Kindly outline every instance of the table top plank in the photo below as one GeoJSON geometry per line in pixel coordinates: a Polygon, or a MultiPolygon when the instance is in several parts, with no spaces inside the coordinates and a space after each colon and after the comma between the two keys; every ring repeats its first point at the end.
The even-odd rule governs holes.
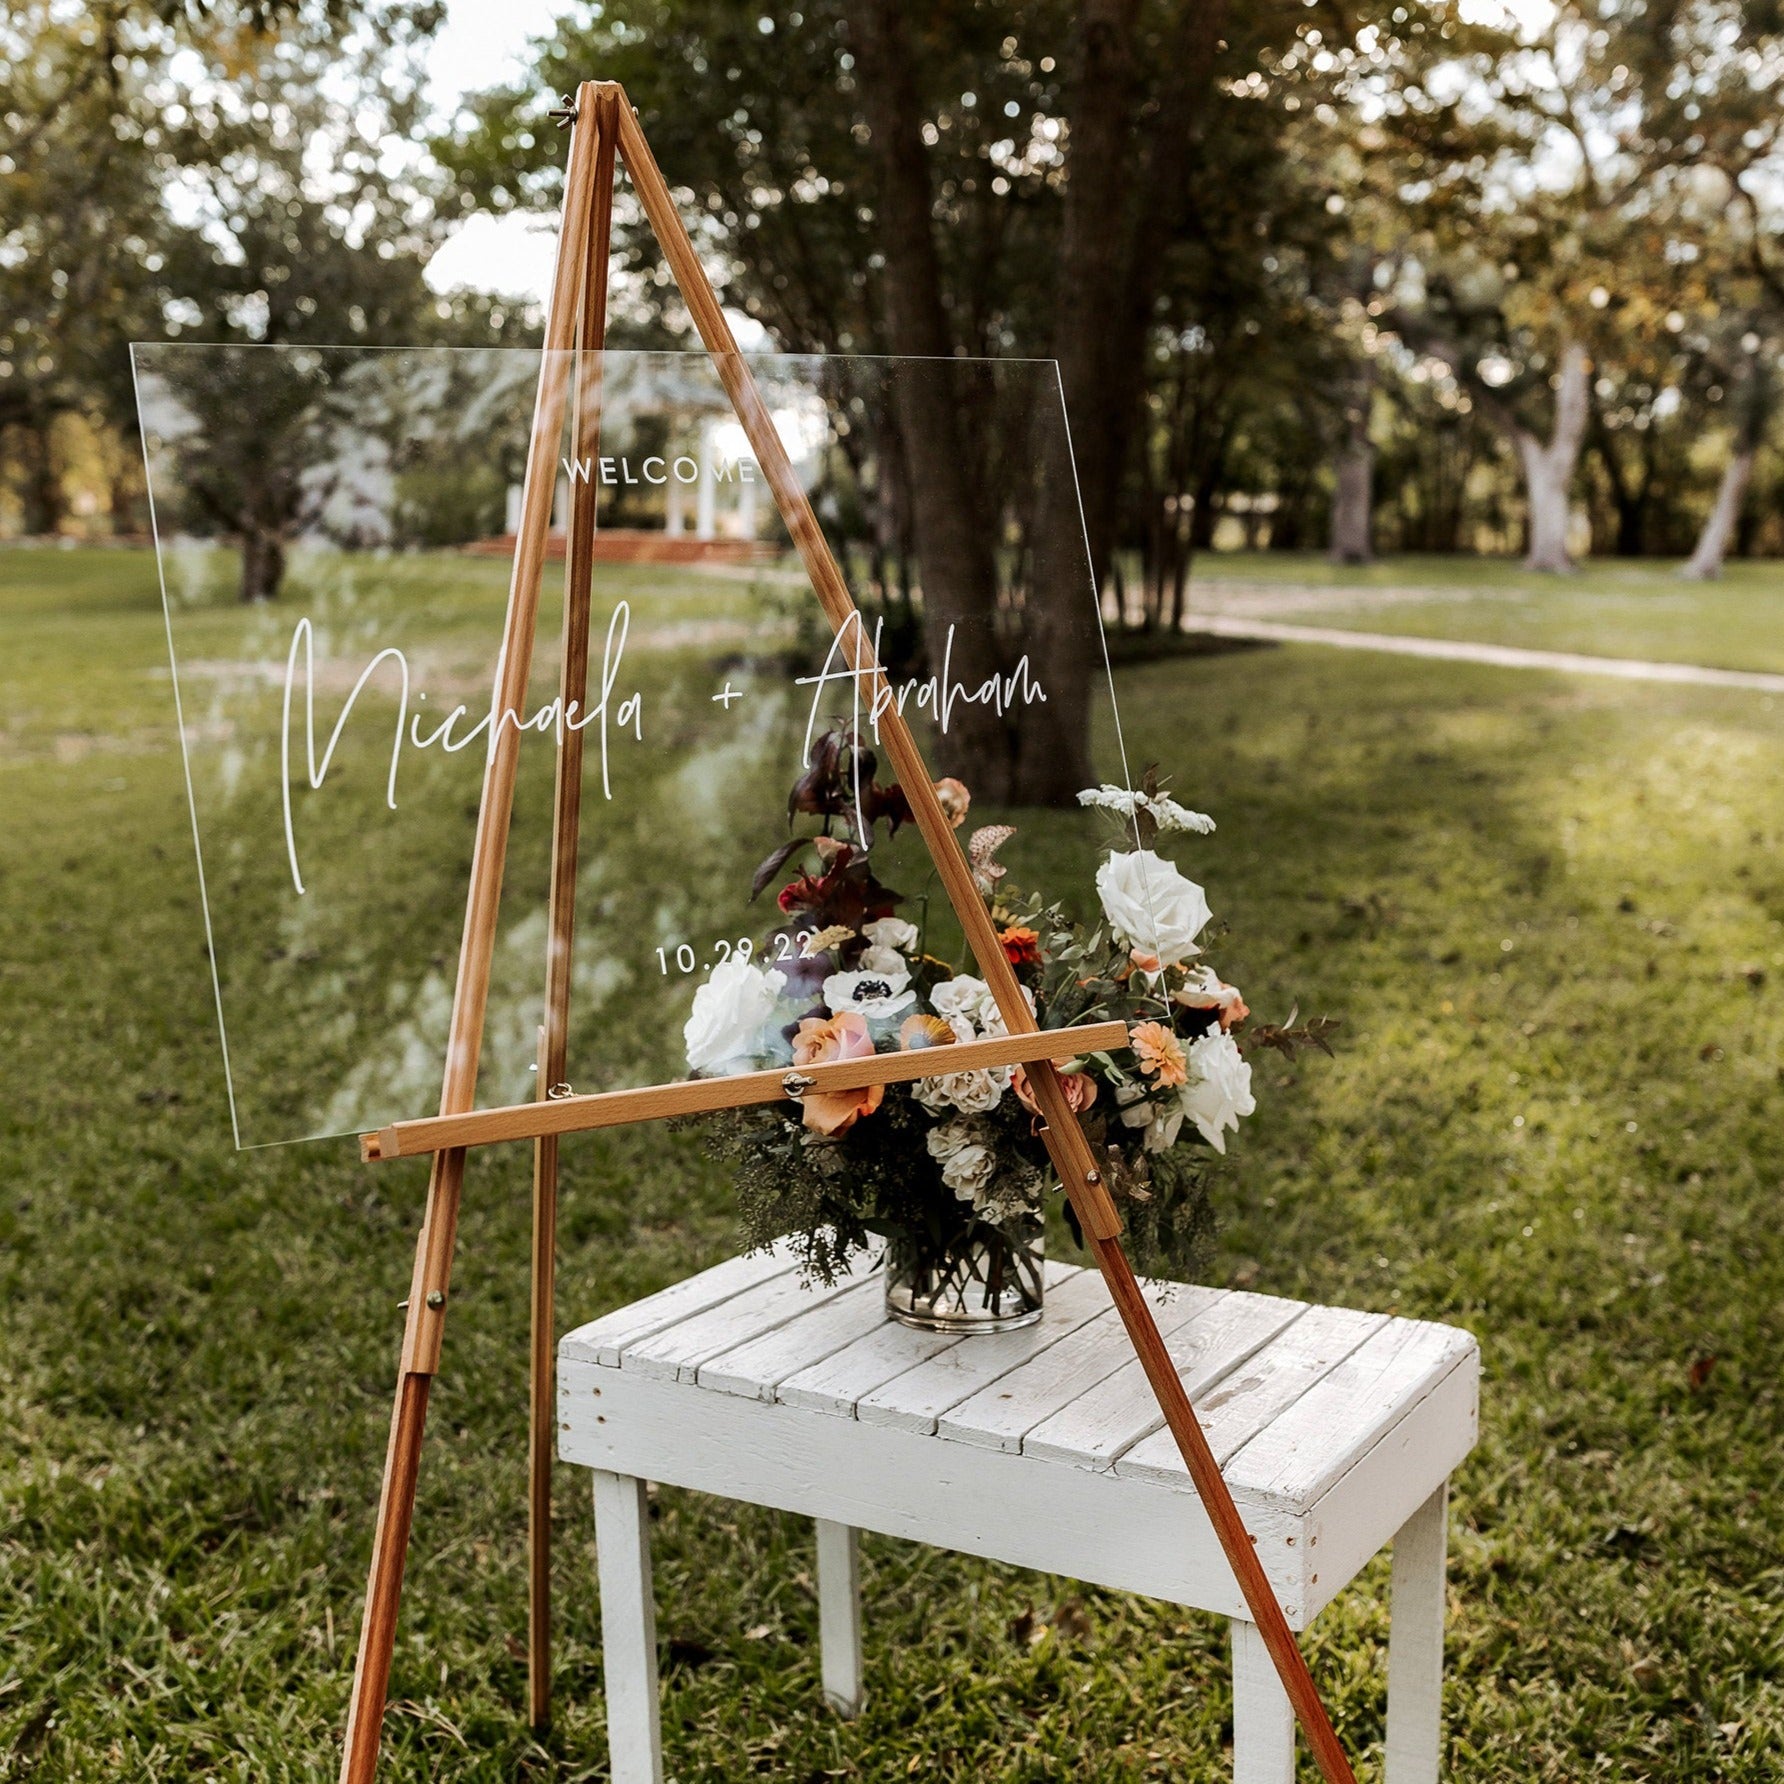
{"type": "MultiPolygon", "coordinates": [[[[1034,1428],[1023,1441],[1023,1454],[1085,1467],[1106,1468],[1135,1443],[1163,1425],[1163,1416],[1141,1363],[1134,1357],[1096,1386],[1034,1428]]],[[[1237,1368],[1272,1337],[1306,1312],[1306,1304],[1237,1290],[1176,1329],[1164,1342],[1192,1402],[1237,1368]]]]}
{"type": "Polygon", "coordinates": [[[1457,1366],[1479,1350],[1468,1332],[1429,1322],[1393,1318],[1238,1450],[1224,1471],[1235,1494],[1272,1498],[1304,1509],[1314,1503],[1457,1366]]]}
{"type": "MultiPolygon", "coordinates": [[[[853,1260],[847,1272],[832,1285],[806,1284],[796,1271],[774,1275],[625,1347],[620,1367],[656,1379],[693,1381],[701,1364],[752,1339],[771,1332],[845,1292],[877,1270],[877,1254],[865,1254],[853,1260]]],[[[872,1318],[871,1310],[863,1309],[863,1318],[872,1318]]]]}
{"type": "Polygon", "coordinates": [[[707,1270],[590,1321],[566,1335],[559,1346],[563,1355],[618,1368],[625,1349],[683,1318],[697,1314],[765,1280],[790,1274],[796,1267],[795,1253],[784,1241],[765,1251],[734,1256],[707,1270]]]}
{"type": "Polygon", "coordinates": [[[852,1284],[846,1292],[808,1308],[783,1325],[753,1337],[699,1365],[696,1377],[699,1387],[761,1401],[773,1401],[782,1381],[852,1343],[881,1317],[884,1292],[883,1280],[877,1276],[852,1284]]]}
{"type": "MultiPolygon", "coordinates": [[[[1092,1390],[1132,1360],[1133,1351],[1113,1307],[1045,1349],[1016,1371],[982,1388],[938,1417],[937,1434],[944,1439],[1012,1453],[1021,1452],[1028,1434],[1054,1414],[1092,1390]]],[[[1229,1291],[1198,1286],[1157,1284],[1141,1283],[1163,1336],[1168,1339],[1179,1327],[1215,1306],[1229,1291]]]]}
{"type": "Polygon", "coordinates": [[[1097,1271],[1066,1267],[1055,1275],[1050,1268],[1041,1321],[1020,1330],[979,1336],[941,1352],[862,1396],[857,1405],[857,1417],[865,1422],[883,1424],[927,1434],[936,1432],[939,1416],[966,1399],[1018,1371],[1045,1350],[1112,1307],[1107,1288],[1097,1271]]]}
{"type": "MultiPolygon", "coordinates": [[[[778,1386],[775,1399],[786,1405],[830,1413],[853,1419],[859,1399],[893,1378],[964,1341],[958,1335],[921,1331],[885,1318],[848,1345],[786,1379],[778,1386]]],[[[969,1342],[984,1342],[977,1336],[969,1342]]]]}
{"type": "MultiPolygon", "coordinates": [[[[1314,1305],[1193,1404],[1217,1462],[1224,1466],[1231,1456],[1388,1322],[1388,1316],[1314,1305]]],[[[1188,1471],[1171,1431],[1163,1427],[1142,1439],[1116,1461],[1115,1473],[1181,1488],[1188,1484],[1188,1471]]]]}

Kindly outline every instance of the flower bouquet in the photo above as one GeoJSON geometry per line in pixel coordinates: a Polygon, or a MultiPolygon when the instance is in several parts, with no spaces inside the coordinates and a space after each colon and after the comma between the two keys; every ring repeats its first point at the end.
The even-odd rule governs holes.
{"type": "MultiPolygon", "coordinates": [[[[1086,926],[1037,894],[1017,892],[996,856],[1014,833],[1007,825],[973,830],[966,847],[974,878],[1029,1005],[1043,1028],[1114,1019],[1128,1023],[1132,1047],[1065,1061],[1059,1069],[1143,1264],[1193,1268],[1211,1227],[1206,1177],[1213,1156],[1254,1106],[1251,1070],[1236,1036],[1248,1013],[1243,997],[1198,956],[1210,913],[1203,890],[1156,850],[1162,838],[1210,833],[1213,820],[1178,805],[1149,772],[1139,792],[1104,786],[1079,795],[1110,818],[1120,835],[1095,874],[1102,921],[1086,926]]],[[[734,1169],[744,1233],[754,1247],[792,1238],[808,1275],[829,1282],[876,1239],[884,1243],[889,1310],[907,1322],[953,1329],[1002,1329],[1040,1317],[1044,1199],[1054,1180],[1024,1067],[954,1072],[769,1105],[713,1118],[709,1143],[734,1169]]],[[[780,923],[758,954],[741,947],[698,988],[684,1031],[689,1069],[697,1075],[809,1065],[898,1049],[935,1049],[1008,1031],[984,980],[930,952],[926,924],[898,914],[906,900],[875,877],[874,844],[910,819],[902,789],[877,783],[874,755],[839,727],[819,738],[789,802],[789,819],[816,818],[820,829],[781,844],[756,872],[752,898],[786,874],[777,896],[780,923]]],[[[944,811],[958,830],[971,806],[967,788],[950,778],[935,784],[944,811]]],[[[1323,1023],[1259,1033],[1270,1046],[1325,1045],[1323,1023]]]]}

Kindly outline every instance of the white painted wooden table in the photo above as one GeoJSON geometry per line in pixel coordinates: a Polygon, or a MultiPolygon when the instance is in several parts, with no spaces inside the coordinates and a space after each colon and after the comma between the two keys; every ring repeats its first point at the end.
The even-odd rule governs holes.
{"type": "MultiPolygon", "coordinates": [[[[614,1784],[660,1784],[662,1766],[646,1482],[666,1482],[815,1518],[823,1685],[831,1705],[849,1715],[864,1699],[855,1532],[865,1529],[1148,1595],[1231,1619],[1236,1784],[1289,1784],[1295,1767],[1293,1714],[1097,1272],[1050,1265],[1044,1320],[1025,1331],[960,1339],[914,1331],[882,1317],[882,1277],[866,1271],[832,1289],[802,1289],[789,1255],[779,1251],[729,1261],[571,1332],[559,1344],[560,1455],[593,1468],[605,1669],[614,1784]]],[[[1479,1367],[1476,1340],[1451,1327],[1234,1291],[1154,1282],[1145,1285],[1165,1338],[1292,1627],[1303,1630],[1382,1546],[1394,1542],[1386,1747],[1388,1784],[1431,1784],[1439,1770],[1447,1477],[1476,1441],[1479,1367]]]]}

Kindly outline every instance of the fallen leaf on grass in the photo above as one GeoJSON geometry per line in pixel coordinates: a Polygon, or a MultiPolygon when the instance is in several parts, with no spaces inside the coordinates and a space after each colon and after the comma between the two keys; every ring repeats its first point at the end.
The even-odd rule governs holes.
{"type": "Polygon", "coordinates": [[[1697,1357],[1689,1366],[1687,1374],[1689,1386],[1694,1392],[1702,1390],[1706,1385],[1716,1365],[1718,1359],[1714,1354],[1697,1357]]]}

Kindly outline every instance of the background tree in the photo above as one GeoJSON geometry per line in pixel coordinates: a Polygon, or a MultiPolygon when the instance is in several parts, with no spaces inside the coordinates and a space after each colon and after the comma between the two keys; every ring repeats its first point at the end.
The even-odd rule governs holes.
{"type": "MultiPolygon", "coordinates": [[[[761,320],[782,347],[940,356],[1010,352],[1056,358],[1067,405],[1094,587],[1109,580],[1123,536],[1140,543],[1160,531],[1133,505],[1143,487],[1156,508],[1159,461],[1141,464],[1159,329],[1197,327],[1230,286],[1268,286],[1272,217],[1252,214],[1215,243],[1208,213],[1256,197],[1239,178],[1287,179],[1290,147],[1270,122],[1330,84],[1327,42],[1356,31],[1361,15],[1275,3],[1231,13],[1211,0],[1094,0],[1094,4],[889,4],[887,0],[768,0],[746,12],[708,0],[621,0],[573,14],[541,49],[536,82],[482,96],[441,156],[474,203],[543,207],[557,195],[556,147],[542,119],[549,98],[593,67],[625,83],[664,164],[684,183],[731,302],[761,320]],[[1184,282],[1201,277],[1208,304],[1184,282]]],[[[936,622],[983,615],[996,594],[988,544],[970,495],[983,470],[933,380],[914,379],[895,404],[903,488],[936,622]]],[[[977,770],[992,795],[1039,801],[1070,796],[1088,768],[1082,658],[1052,622],[1091,596],[1079,577],[1037,595],[1028,640],[1057,703],[1012,760],[977,770]]],[[[1064,530],[1080,526],[1077,504],[1054,496],[1035,518],[1043,562],[1065,567],[1064,530]]],[[[648,298],[655,279],[642,255],[630,263],[648,298]]],[[[1049,489],[1068,490],[1065,465],[1052,467],[1049,489]]]]}

